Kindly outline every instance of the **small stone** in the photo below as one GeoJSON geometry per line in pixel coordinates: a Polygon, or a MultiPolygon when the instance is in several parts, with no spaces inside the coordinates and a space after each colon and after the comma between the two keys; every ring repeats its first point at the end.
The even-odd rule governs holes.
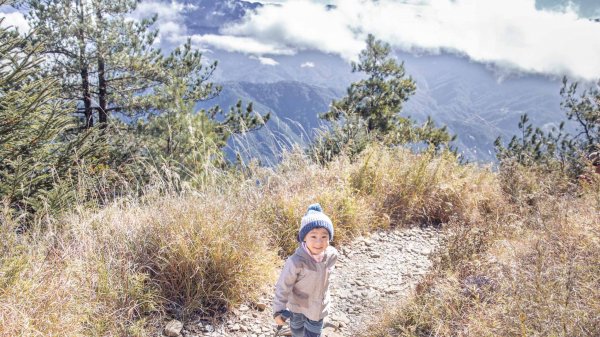
{"type": "Polygon", "coordinates": [[[257,302],[259,303],[256,303],[256,306],[259,311],[263,311],[265,310],[267,306],[266,303],[261,302],[257,302]]]}
{"type": "Polygon", "coordinates": [[[337,291],[337,297],[342,298],[340,299],[345,299],[351,297],[350,293],[346,290],[345,289],[341,289],[337,291]]]}
{"type": "Polygon", "coordinates": [[[386,294],[392,294],[397,293],[401,291],[401,288],[393,286],[388,288],[385,291],[386,294]]]}
{"type": "Polygon", "coordinates": [[[167,336],[171,337],[175,337],[180,336],[181,332],[183,328],[183,323],[177,320],[170,320],[172,321],[168,322],[164,329],[164,334],[167,336]]]}
{"type": "Polygon", "coordinates": [[[235,324],[229,329],[232,331],[239,331],[240,329],[240,325],[236,323],[237,324],[235,324]]]}
{"type": "Polygon", "coordinates": [[[323,337],[342,337],[342,335],[334,331],[336,330],[332,327],[328,327],[323,329],[322,334],[323,337]]]}

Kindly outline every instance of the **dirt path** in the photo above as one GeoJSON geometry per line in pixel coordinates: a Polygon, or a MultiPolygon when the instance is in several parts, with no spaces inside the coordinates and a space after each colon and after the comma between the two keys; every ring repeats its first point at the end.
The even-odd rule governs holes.
{"type": "MultiPolygon", "coordinates": [[[[332,303],[332,312],[325,320],[324,337],[355,336],[357,332],[383,309],[387,304],[397,302],[406,297],[415,285],[431,266],[430,255],[439,245],[439,232],[432,228],[411,228],[375,233],[369,237],[359,238],[339,250],[341,254],[331,281],[332,303]]],[[[181,332],[184,337],[216,336],[247,337],[274,337],[270,299],[265,299],[264,303],[252,306],[244,305],[234,311],[233,317],[223,324],[216,326],[205,321],[187,322],[181,332]]]]}

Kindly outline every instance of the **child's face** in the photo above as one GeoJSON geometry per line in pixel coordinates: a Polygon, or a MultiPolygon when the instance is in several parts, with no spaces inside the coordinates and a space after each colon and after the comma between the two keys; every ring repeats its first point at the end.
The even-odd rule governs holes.
{"type": "Polygon", "coordinates": [[[325,250],[329,245],[329,232],[324,228],[315,228],[308,232],[308,233],[305,237],[304,241],[307,247],[312,254],[315,255],[319,254],[325,250]]]}

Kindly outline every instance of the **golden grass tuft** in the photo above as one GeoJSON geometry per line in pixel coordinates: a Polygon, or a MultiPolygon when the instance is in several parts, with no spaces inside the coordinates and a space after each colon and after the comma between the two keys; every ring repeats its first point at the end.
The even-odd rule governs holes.
{"type": "Polygon", "coordinates": [[[85,336],[84,329],[81,323],[85,318],[85,304],[79,294],[79,289],[76,282],[77,274],[70,265],[68,256],[60,256],[53,245],[53,239],[51,235],[45,235],[35,241],[26,236],[14,234],[15,224],[7,217],[3,217],[0,229],[0,336],[85,336]]]}

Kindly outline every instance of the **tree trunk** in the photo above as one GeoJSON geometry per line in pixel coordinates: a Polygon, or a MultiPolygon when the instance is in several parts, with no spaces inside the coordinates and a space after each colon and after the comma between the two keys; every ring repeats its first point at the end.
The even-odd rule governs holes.
{"type": "Polygon", "coordinates": [[[93,117],[93,111],[91,107],[91,97],[90,95],[88,73],[87,65],[83,64],[81,68],[82,88],[83,99],[84,105],[85,128],[89,128],[93,127],[94,122],[93,117]]]}
{"type": "MultiPolygon", "coordinates": [[[[105,52],[101,43],[101,38],[99,38],[98,41],[97,59],[98,65],[98,75],[99,97],[98,95],[99,103],[99,110],[98,108],[100,128],[105,128],[107,124],[108,120],[107,107],[107,86],[105,74],[105,67],[104,52],[105,52]]],[[[102,20],[102,15],[99,9],[96,12],[96,16],[98,20],[98,24],[100,24],[102,20]]]]}
{"type": "Polygon", "coordinates": [[[82,95],[84,106],[85,128],[92,128],[94,123],[93,118],[92,104],[91,100],[89,78],[89,71],[85,53],[86,53],[85,47],[86,43],[85,38],[85,34],[83,29],[84,21],[83,7],[81,1],[78,1],[77,4],[79,8],[79,22],[80,26],[78,31],[79,55],[79,61],[80,73],[82,81],[82,95]]]}

